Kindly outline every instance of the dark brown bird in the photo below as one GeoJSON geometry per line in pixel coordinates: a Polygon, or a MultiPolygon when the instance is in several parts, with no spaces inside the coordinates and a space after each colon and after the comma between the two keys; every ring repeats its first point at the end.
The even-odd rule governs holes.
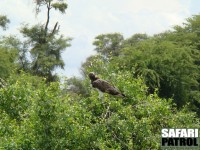
{"type": "Polygon", "coordinates": [[[104,80],[99,78],[92,72],[90,74],[89,72],[89,77],[91,81],[92,87],[97,89],[99,92],[99,97],[102,97],[103,95],[103,93],[107,93],[111,95],[123,97],[125,97],[125,95],[119,91],[116,87],[112,86],[111,84],[104,80]]]}

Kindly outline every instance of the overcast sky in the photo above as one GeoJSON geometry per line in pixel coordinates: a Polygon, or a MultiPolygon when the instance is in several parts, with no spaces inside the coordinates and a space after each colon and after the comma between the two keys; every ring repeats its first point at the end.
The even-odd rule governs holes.
{"type": "MultiPolygon", "coordinates": [[[[100,34],[111,33],[117,32],[123,34],[125,38],[129,37],[136,33],[146,33],[151,35],[169,30],[175,25],[181,25],[185,20],[187,18],[200,13],[200,0],[68,0],[68,7],[66,14],[62,15],[54,11],[51,12],[51,18],[50,23],[52,26],[58,21],[60,25],[60,32],[66,36],[74,38],[71,42],[72,46],[66,49],[62,56],[66,65],[65,66],[65,70],[58,70],[57,72],[62,75],[70,77],[71,76],[76,76],[80,75],[79,70],[80,67],[87,57],[94,54],[92,43],[95,37],[100,34]]],[[[12,34],[19,35],[19,30],[22,23],[28,23],[31,25],[39,23],[45,23],[46,19],[46,14],[42,12],[36,17],[35,14],[35,6],[32,0],[0,0],[0,14],[7,15],[11,22],[7,31],[0,30],[0,35],[7,35],[12,34]]]]}

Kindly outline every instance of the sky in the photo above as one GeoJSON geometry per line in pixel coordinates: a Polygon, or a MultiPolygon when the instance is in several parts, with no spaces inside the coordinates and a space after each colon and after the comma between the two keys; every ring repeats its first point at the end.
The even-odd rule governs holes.
{"type": "MultiPolygon", "coordinates": [[[[60,75],[69,77],[76,76],[80,76],[80,70],[81,65],[86,59],[88,57],[95,54],[93,43],[94,39],[97,35],[109,33],[121,33],[126,38],[127,38],[137,33],[145,33],[149,35],[157,34],[167,30],[171,30],[174,25],[181,25],[187,18],[200,13],[200,0],[67,0],[68,8],[65,14],[61,14],[55,11],[51,12],[50,28],[58,21],[60,26],[60,33],[67,37],[74,38],[71,42],[71,47],[69,47],[62,53],[62,57],[65,63],[65,70],[58,69],[56,72],[60,75]]],[[[19,30],[23,23],[31,25],[29,26],[39,23],[45,24],[46,18],[46,13],[44,8],[36,17],[35,12],[35,5],[34,0],[0,0],[0,15],[7,15],[11,22],[8,29],[5,31],[0,30],[0,35],[17,35],[21,39],[19,30]]]]}

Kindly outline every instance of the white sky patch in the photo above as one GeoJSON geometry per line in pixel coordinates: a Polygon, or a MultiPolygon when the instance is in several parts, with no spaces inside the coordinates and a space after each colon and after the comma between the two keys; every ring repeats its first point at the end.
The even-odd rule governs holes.
{"type": "MultiPolygon", "coordinates": [[[[123,34],[126,38],[131,36],[136,33],[146,33],[151,35],[169,30],[175,25],[180,25],[184,22],[186,18],[191,17],[192,14],[198,14],[200,9],[197,5],[199,6],[200,4],[199,0],[122,0],[68,0],[68,8],[65,15],[63,15],[55,11],[51,12],[50,28],[58,21],[60,26],[60,33],[68,37],[72,37],[73,39],[71,47],[67,48],[65,52],[63,52],[62,56],[66,65],[65,70],[63,71],[58,70],[58,72],[68,76],[80,75],[78,70],[87,57],[95,53],[92,43],[97,35],[101,34],[117,32],[123,34]]],[[[31,25],[39,23],[39,22],[45,24],[46,18],[46,12],[42,11],[36,18],[35,13],[35,6],[32,0],[0,0],[0,14],[7,15],[11,22],[8,30],[3,32],[0,28],[0,35],[11,34],[15,34],[19,35],[19,30],[21,26],[21,23],[27,23],[31,25]]]]}

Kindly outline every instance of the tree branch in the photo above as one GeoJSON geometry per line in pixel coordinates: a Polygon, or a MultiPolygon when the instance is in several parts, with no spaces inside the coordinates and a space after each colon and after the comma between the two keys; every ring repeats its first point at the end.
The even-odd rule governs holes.
{"type": "Polygon", "coordinates": [[[51,2],[52,1],[48,1],[47,6],[47,19],[45,27],[45,37],[47,35],[48,27],[50,16],[51,2]]]}
{"type": "MultiPolygon", "coordinates": [[[[55,23],[57,24],[55,24],[53,29],[50,35],[50,37],[56,32],[58,24],[58,22],[55,23]]],[[[59,27],[58,26],[58,28],[59,28],[59,27]]]]}

